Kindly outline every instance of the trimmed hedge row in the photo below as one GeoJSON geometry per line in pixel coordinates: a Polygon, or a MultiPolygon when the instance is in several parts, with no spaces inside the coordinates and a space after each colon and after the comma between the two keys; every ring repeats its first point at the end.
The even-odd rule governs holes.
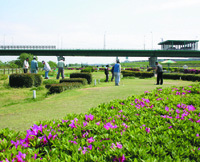
{"type": "Polygon", "coordinates": [[[46,85],[45,87],[49,89],[49,92],[47,93],[51,94],[56,93],[60,93],[66,90],[68,90],[76,88],[80,88],[82,84],[82,83],[75,82],[73,83],[65,83],[67,82],[59,84],[54,84],[46,85]]]}
{"type": "Polygon", "coordinates": [[[164,79],[173,79],[177,80],[175,79],[179,80],[178,79],[190,81],[200,81],[200,76],[199,75],[189,74],[168,74],[164,73],[163,76],[164,79]]]}
{"type": "Polygon", "coordinates": [[[150,72],[146,72],[136,71],[122,70],[123,77],[128,77],[132,76],[142,78],[150,78],[154,76],[154,73],[150,72]]]}
{"type": "Polygon", "coordinates": [[[88,84],[87,83],[87,79],[83,78],[70,78],[68,79],[62,79],[61,78],[60,83],[67,82],[72,82],[70,83],[74,82],[78,82],[83,84],[84,85],[88,84]]]}
{"type": "Polygon", "coordinates": [[[42,78],[40,74],[11,74],[9,78],[9,85],[12,87],[29,87],[36,86],[36,87],[40,86],[42,82],[42,78]]]}
{"type": "Polygon", "coordinates": [[[87,79],[88,84],[91,84],[92,80],[92,74],[90,73],[71,73],[70,76],[70,78],[83,78],[87,79]]]}

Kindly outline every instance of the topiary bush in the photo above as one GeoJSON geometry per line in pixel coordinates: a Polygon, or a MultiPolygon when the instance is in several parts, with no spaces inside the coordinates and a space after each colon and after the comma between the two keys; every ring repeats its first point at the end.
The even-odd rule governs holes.
{"type": "Polygon", "coordinates": [[[80,83],[75,82],[73,83],[68,83],[64,82],[66,83],[56,84],[46,85],[45,87],[49,89],[49,90],[48,94],[59,93],[63,92],[63,91],[72,89],[76,88],[80,88],[82,84],[80,83]]]}
{"type": "Polygon", "coordinates": [[[29,87],[36,86],[36,87],[41,85],[42,81],[42,79],[41,75],[37,74],[11,74],[9,78],[9,85],[12,87],[29,87]]]}
{"type": "Polygon", "coordinates": [[[152,72],[148,72],[134,71],[126,70],[122,70],[123,77],[128,77],[132,76],[142,78],[150,78],[154,76],[154,73],[152,72]]]}
{"type": "Polygon", "coordinates": [[[84,85],[88,84],[87,83],[87,79],[83,78],[71,78],[67,79],[62,79],[61,78],[60,83],[68,82],[72,82],[70,83],[74,82],[78,82],[84,85]]]}
{"type": "Polygon", "coordinates": [[[87,79],[88,84],[91,84],[92,80],[92,74],[90,73],[71,73],[70,76],[70,78],[83,78],[87,79]]]}
{"type": "Polygon", "coordinates": [[[168,74],[164,73],[163,76],[164,79],[173,79],[178,80],[178,79],[190,81],[200,81],[200,76],[199,75],[189,74],[168,74]]]}

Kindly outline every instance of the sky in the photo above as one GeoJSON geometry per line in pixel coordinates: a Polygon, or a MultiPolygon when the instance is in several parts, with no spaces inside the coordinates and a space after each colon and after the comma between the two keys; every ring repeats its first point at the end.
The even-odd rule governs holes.
{"type": "MultiPolygon", "coordinates": [[[[27,0],[0,0],[0,45],[56,45],[57,48],[64,49],[151,49],[160,49],[159,42],[167,40],[199,40],[200,36],[200,23],[199,19],[200,11],[200,0],[114,0],[27,0]]],[[[114,63],[116,59],[115,57],[66,57],[66,63],[86,63],[90,64],[95,63],[114,63]]],[[[18,57],[15,56],[8,56],[4,57],[0,56],[0,60],[4,62],[14,60],[18,57]]],[[[48,61],[57,61],[57,57],[45,57],[39,56],[39,61],[45,60],[48,61]]],[[[149,58],[134,57],[130,57],[129,61],[147,59],[149,58]]],[[[124,61],[126,58],[121,57],[119,61],[124,61]]]]}

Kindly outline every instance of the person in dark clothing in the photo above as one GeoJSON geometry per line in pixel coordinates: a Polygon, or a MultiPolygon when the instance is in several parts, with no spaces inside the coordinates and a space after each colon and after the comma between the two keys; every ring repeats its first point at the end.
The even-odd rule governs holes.
{"type": "Polygon", "coordinates": [[[114,77],[114,64],[111,70],[112,76],[111,81],[113,81],[114,77]]]}
{"type": "Polygon", "coordinates": [[[159,85],[159,81],[161,86],[163,83],[163,70],[162,65],[160,65],[157,61],[156,64],[156,68],[157,80],[157,84],[155,85],[159,85]]]}
{"type": "Polygon", "coordinates": [[[109,77],[109,73],[108,69],[109,65],[106,65],[105,72],[106,78],[105,82],[108,82],[109,77]]]}

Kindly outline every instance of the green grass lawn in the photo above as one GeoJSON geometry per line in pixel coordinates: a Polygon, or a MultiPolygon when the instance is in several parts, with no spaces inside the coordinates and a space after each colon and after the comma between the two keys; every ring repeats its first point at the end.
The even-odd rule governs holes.
{"type": "Polygon", "coordinates": [[[113,86],[116,84],[113,82],[107,82],[109,83],[102,82],[98,83],[98,80],[104,80],[105,76],[103,72],[93,72],[93,80],[96,79],[98,84],[95,87],[94,84],[88,85],[83,88],[66,91],[60,94],[56,94],[45,97],[47,91],[42,84],[41,88],[36,88],[37,96],[36,100],[32,99],[32,93],[33,88],[10,88],[7,86],[8,82],[8,78],[6,81],[0,81],[0,96],[1,94],[0,103],[0,129],[7,127],[14,130],[21,131],[25,130],[32,126],[34,122],[44,120],[48,120],[59,119],[63,118],[66,114],[71,113],[83,113],[87,112],[90,108],[95,107],[102,103],[107,103],[115,99],[124,99],[129,96],[142,94],[145,91],[150,91],[158,87],[169,87],[174,85],[177,86],[185,86],[193,83],[193,82],[177,80],[164,80],[164,84],[161,86],[154,85],[156,78],[144,79],[122,79],[119,86],[113,86]]]}

